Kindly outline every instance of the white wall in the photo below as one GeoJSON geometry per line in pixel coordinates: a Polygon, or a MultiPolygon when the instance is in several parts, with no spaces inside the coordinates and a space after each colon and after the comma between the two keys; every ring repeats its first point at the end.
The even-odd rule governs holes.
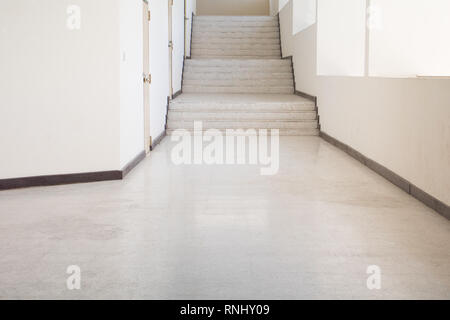
{"type": "Polygon", "coordinates": [[[186,28],[186,40],[187,50],[186,54],[187,56],[191,56],[191,38],[192,32],[191,34],[192,24],[192,14],[196,15],[197,13],[197,7],[196,0],[187,0],[186,5],[187,6],[186,11],[186,15],[189,20],[187,21],[186,28]]]}
{"type": "Polygon", "coordinates": [[[450,43],[448,39],[450,32],[450,21],[448,17],[450,12],[450,0],[430,0],[426,1],[420,0],[372,0],[371,4],[373,13],[371,18],[373,26],[370,36],[370,74],[375,76],[394,77],[409,77],[418,75],[425,76],[450,76],[450,43]],[[397,17],[402,16],[401,22],[397,17]]]}
{"type": "Polygon", "coordinates": [[[278,11],[280,11],[288,4],[290,0],[278,0],[278,11]]]}
{"type": "Polygon", "coordinates": [[[120,10],[120,97],[120,163],[122,168],[144,150],[143,88],[143,82],[142,78],[143,68],[143,24],[142,20],[143,12],[143,5],[142,0],[119,0],[120,10]]]}
{"type": "Polygon", "coordinates": [[[117,2],[105,0],[77,0],[82,10],[81,30],[71,31],[66,27],[66,7],[74,1],[59,0],[48,1],[16,0],[0,2],[0,161],[0,179],[29,176],[112,170],[120,169],[119,125],[119,19],[117,2]]]}
{"type": "Polygon", "coordinates": [[[317,76],[316,69],[316,24],[292,36],[292,7],[289,3],[280,13],[283,48],[283,56],[293,55],[297,90],[318,96],[319,111],[321,119],[322,130],[393,171],[442,201],[450,205],[450,80],[396,79],[361,77],[339,77],[317,76]]]}
{"type": "Polygon", "coordinates": [[[182,75],[185,47],[185,34],[184,11],[184,0],[174,0],[174,3],[172,11],[172,23],[173,27],[172,29],[173,51],[172,75],[173,87],[173,93],[175,94],[181,90],[182,75]]]}
{"type": "Polygon", "coordinates": [[[167,107],[167,98],[169,94],[169,68],[168,59],[169,55],[168,46],[168,4],[167,0],[159,0],[157,1],[149,1],[149,7],[151,11],[150,32],[150,72],[152,76],[152,83],[150,86],[150,129],[151,135],[154,139],[164,132],[165,126],[167,107]]]}
{"type": "MultiPolygon", "coordinates": [[[[0,38],[2,45],[0,52],[0,149],[0,179],[30,176],[62,174],[99,171],[120,170],[144,149],[143,89],[142,0],[80,0],[76,2],[81,9],[81,30],[71,30],[67,28],[67,7],[74,3],[69,0],[50,0],[44,1],[18,0],[0,2],[0,38]]],[[[168,1],[150,1],[152,16],[150,27],[150,66],[152,77],[150,89],[150,110],[151,134],[154,139],[165,131],[167,98],[169,94],[168,53],[168,1]]],[[[174,89],[181,88],[181,75],[184,52],[184,0],[175,0],[174,17],[174,89]]],[[[195,10],[195,0],[189,0],[189,10],[195,10]]]]}
{"type": "Polygon", "coordinates": [[[203,0],[197,0],[197,11],[199,15],[269,15],[270,7],[269,0],[203,0]]]}
{"type": "MultiPolygon", "coordinates": [[[[363,76],[365,72],[366,27],[366,1],[356,0],[320,0],[317,7],[318,12],[317,35],[317,74],[329,76],[363,76]]],[[[294,13],[297,8],[294,1],[294,6],[292,6],[294,13]]],[[[293,17],[298,17],[295,13],[293,17]]]]}
{"type": "Polygon", "coordinates": [[[269,3],[269,5],[270,15],[274,16],[275,15],[279,12],[279,0],[270,0],[269,3]]]}

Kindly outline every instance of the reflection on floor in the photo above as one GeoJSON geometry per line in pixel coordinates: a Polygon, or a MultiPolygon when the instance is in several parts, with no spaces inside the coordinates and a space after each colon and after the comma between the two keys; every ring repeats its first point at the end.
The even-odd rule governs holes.
{"type": "Polygon", "coordinates": [[[348,156],[317,137],[282,137],[280,143],[280,172],[274,176],[261,176],[256,166],[175,166],[170,159],[171,143],[169,137],[123,181],[15,190],[0,193],[0,298],[139,298],[162,299],[280,299],[357,298],[367,299],[390,298],[450,298],[450,223],[445,219],[348,156]],[[81,269],[81,290],[69,291],[66,286],[68,265],[78,265],[81,269]],[[381,268],[381,290],[367,289],[367,268],[372,264],[381,268]]]}

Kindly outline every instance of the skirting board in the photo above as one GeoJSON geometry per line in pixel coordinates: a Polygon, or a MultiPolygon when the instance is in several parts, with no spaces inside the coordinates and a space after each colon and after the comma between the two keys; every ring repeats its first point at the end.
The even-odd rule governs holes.
{"type": "Polygon", "coordinates": [[[52,175],[27,177],[7,179],[0,180],[0,190],[8,190],[22,188],[59,185],[106,181],[117,180],[121,180],[145,158],[145,151],[142,151],[121,170],[106,171],[70,174],[52,175]]]}
{"type": "MultiPolygon", "coordinates": [[[[302,97],[311,101],[314,102],[317,116],[318,125],[318,129],[321,130],[320,115],[319,110],[317,97],[300,91],[296,90],[294,92],[295,95],[302,97]]],[[[294,88],[295,86],[295,76],[294,78],[294,88]]]]}
{"type": "Polygon", "coordinates": [[[172,99],[174,99],[180,95],[181,93],[182,95],[182,90],[181,90],[177,91],[177,92],[173,94],[172,99]]]}
{"type": "Polygon", "coordinates": [[[315,103],[316,109],[317,107],[317,97],[313,96],[303,92],[296,90],[295,90],[294,94],[309,100],[315,103]]]}
{"type": "Polygon", "coordinates": [[[158,144],[166,137],[166,131],[163,131],[157,138],[153,140],[152,138],[152,143],[150,149],[152,152],[158,144]]]}
{"type": "Polygon", "coordinates": [[[331,144],[340,149],[389,181],[427,206],[446,218],[450,220],[450,207],[441,201],[435,198],[392,171],[371,159],[370,159],[351,147],[336,139],[324,132],[320,130],[320,137],[331,144]]]}

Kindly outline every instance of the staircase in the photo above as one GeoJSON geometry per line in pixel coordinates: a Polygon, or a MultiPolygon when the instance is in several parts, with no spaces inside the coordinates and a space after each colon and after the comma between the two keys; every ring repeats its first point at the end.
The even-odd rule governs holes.
{"type": "Polygon", "coordinates": [[[314,103],[294,94],[294,84],[291,60],[281,59],[280,36],[278,18],[269,16],[194,16],[191,55],[191,59],[186,59],[184,68],[182,94],[170,102],[167,125],[167,134],[173,134],[176,129],[193,130],[194,121],[203,121],[203,130],[214,129],[222,130],[229,129],[280,129],[280,135],[318,135],[318,124],[316,108],[314,103]]]}

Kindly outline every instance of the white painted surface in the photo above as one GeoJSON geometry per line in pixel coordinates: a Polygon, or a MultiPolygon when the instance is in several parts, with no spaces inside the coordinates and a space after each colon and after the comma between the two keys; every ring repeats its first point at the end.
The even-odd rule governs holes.
{"type": "Polygon", "coordinates": [[[192,18],[192,14],[196,15],[197,10],[197,6],[196,4],[197,0],[187,0],[186,3],[186,15],[189,20],[187,20],[186,27],[186,47],[187,45],[186,55],[189,56],[191,55],[191,30],[193,21],[192,18]]]}
{"type": "MultiPolygon", "coordinates": [[[[356,0],[320,0],[318,3],[317,46],[317,75],[338,76],[363,76],[365,71],[366,10],[366,1],[356,0]]],[[[301,21],[295,21],[293,23],[294,31],[297,27],[296,23],[301,21]]]]}
{"type": "Polygon", "coordinates": [[[319,110],[322,130],[354,148],[370,158],[378,162],[442,201],[450,204],[450,89],[450,80],[393,79],[360,77],[317,77],[316,72],[316,29],[315,25],[294,36],[289,28],[293,24],[288,18],[293,16],[288,5],[281,13],[281,29],[284,55],[293,55],[297,90],[318,96],[319,110]]]}
{"type": "Polygon", "coordinates": [[[169,94],[168,39],[168,5],[167,1],[149,1],[149,6],[151,11],[150,34],[150,70],[152,77],[152,83],[150,86],[150,129],[151,135],[154,139],[164,132],[165,128],[165,120],[167,109],[167,98],[169,94]]]}
{"type": "Polygon", "coordinates": [[[371,3],[373,7],[373,28],[370,38],[370,74],[374,76],[399,77],[414,77],[418,75],[429,76],[450,76],[450,43],[448,39],[450,32],[450,0],[398,0],[394,1],[388,0],[373,0],[371,3]]]}
{"type": "Polygon", "coordinates": [[[143,85],[143,39],[142,16],[142,0],[119,0],[120,24],[120,50],[121,54],[120,69],[120,166],[123,167],[135,158],[138,154],[144,150],[143,85]]]}
{"type": "Polygon", "coordinates": [[[173,11],[172,9],[173,37],[173,58],[172,69],[173,93],[175,94],[181,90],[182,75],[184,54],[185,50],[185,38],[184,11],[184,0],[174,0],[173,11]]]}
{"type": "Polygon", "coordinates": [[[269,15],[270,8],[269,4],[269,0],[203,0],[197,0],[197,9],[199,15],[264,15],[269,15]]]}
{"type": "Polygon", "coordinates": [[[293,0],[293,35],[301,31],[316,23],[317,9],[317,0],[293,0]]]}
{"type": "Polygon", "coordinates": [[[278,11],[281,11],[290,1],[291,0],[278,0],[278,11]]]}
{"type": "Polygon", "coordinates": [[[270,15],[274,16],[275,15],[279,12],[279,0],[271,0],[269,1],[270,15]]]}
{"type": "Polygon", "coordinates": [[[117,2],[104,0],[93,1],[89,0],[78,1],[81,8],[81,30],[69,30],[66,25],[68,1],[46,1],[16,0],[0,2],[0,139],[0,179],[29,176],[112,170],[120,169],[119,118],[119,21],[117,2]]]}

